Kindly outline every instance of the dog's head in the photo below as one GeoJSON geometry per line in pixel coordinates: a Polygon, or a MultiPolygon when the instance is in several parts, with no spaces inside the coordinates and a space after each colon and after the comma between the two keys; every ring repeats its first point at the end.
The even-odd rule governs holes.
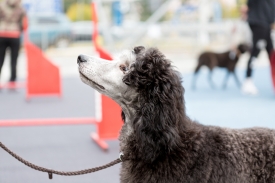
{"type": "Polygon", "coordinates": [[[132,52],[127,50],[121,53],[117,58],[112,61],[106,60],[96,57],[89,56],[83,55],[78,56],[77,63],[78,61],[80,77],[83,82],[88,85],[95,89],[99,92],[111,98],[120,104],[120,100],[123,97],[127,99],[134,94],[134,90],[131,90],[123,81],[123,79],[127,73],[129,73],[131,65],[136,61],[136,55],[132,52]]]}
{"type": "Polygon", "coordinates": [[[242,54],[250,50],[250,47],[246,44],[242,44],[244,43],[240,44],[239,44],[237,49],[238,49],[241,54],[242,54]]]}
{"type": "Polygon", "coordinates": [[[151,98],[153,93],[158,95],[162,101],[167,101],[168,93],[173,89],[172,81],[180,85],[181,83],[178,73],[173,70],[171,63],[158,49],[154,48],[145,49],[144,47],[140,46],[134,48],[133,51],[123,51],[118,57],[112,61],[101,59],[97,57],[93,57],[84,55],[79,55],[78,60],[80,77],[83,82],[92,87],[101,93],[110,97],[120,104],[122,99],[127,103],[133,100],[133,97],[139,94],[145,97],[151,98]],[[166,93],[167,95],[159,95],[166,93]]]}

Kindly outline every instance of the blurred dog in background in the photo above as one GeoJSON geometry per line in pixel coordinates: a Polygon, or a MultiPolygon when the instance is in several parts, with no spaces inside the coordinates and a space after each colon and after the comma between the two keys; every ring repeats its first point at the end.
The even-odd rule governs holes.
{"type": "Polygon", "coordinates": [[[208,52],[204,52],[200,55],[198,59],[198,63],[194,72],[193,85],[193,89],[197,88],[196,87],[196,84],[195,84],[198,72],[202,66],[206,66],[208,67],[210,71],[209,76],[209,82],[212,88],[216,88],[212,80],[212,70],[216,67],[225,68],[227,69],[227,73],[224,79],[223,88],[225,89],[227,85],[228,78],[230,74],[234,74],[233,75],[238,86],[239,88],[240,86],[240,82],[235,72],[235,67],[241,55],[246,52],[250,50],[249,46],[245,44],[239,44],[236,50],[231,50],[226,52],[220,53],[208,52]]]}

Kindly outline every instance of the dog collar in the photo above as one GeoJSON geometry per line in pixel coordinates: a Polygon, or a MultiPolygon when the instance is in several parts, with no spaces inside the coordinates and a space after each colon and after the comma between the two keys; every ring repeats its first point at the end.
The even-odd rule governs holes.
{"type": "Polygon", "coordinates": [[[119,153],[119,158],[121,161],[122,163],[123,161],[123,159],[124,153],[122,152],[119,153]]]}

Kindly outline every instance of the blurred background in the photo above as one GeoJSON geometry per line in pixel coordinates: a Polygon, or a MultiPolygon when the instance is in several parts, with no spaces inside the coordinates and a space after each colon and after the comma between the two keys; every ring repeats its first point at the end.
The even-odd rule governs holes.
{"type": "MultiPolygon", "coordinates": [[[[241,8],[248,2],[244,0],[94,0],[97,6],[99,23],[99,43],[113,56],[125,49],[131,49],[135,46],[157,47],[171,60],[176,69],[182,73],[185,90],[185,100],[188,115],[193,119],[207,125],[217,125],[232,128],[240,128],[256,126],[275,128],[275,95],[271,80],[269,60],[266,51],[262,50],[254,64],[255,73],[253,79],[259,91],[259,95],[253,96],[243,95],[233,78],[229,78],[227,89],[222,89],[222,81],[227,72],[223,69],[215,68],[213,74],[214,89],[209,86],[208,79],[208,70],[204,67],[200,72],[196,85],[196,90],[192,90],[192,84],[193,74],[199,54],[205,51],[224,52],[236,47],[240,43],[245,43],[251,46],[252,41],[250,29],[247,22],[241,18],[241,8]]],[[[93,20],[90,0],[21,0],[27,13],[29,24],[27,32],[31,41],[60,69],[62,81],[62,97],[37,97],[26,103],[24,88],[14,90],[2,89],[0,93],[0,120],[87,117],[94,117],[96,112],[94,91],[79,80],[76,59],[79,54],[97,55],[92,38],[93,30],[93,20]]],[[[94,125],[68,125],[64,126],[0,127],[0,140],[17,153],[27,159],[38,165],[66,171],[83,169],[98,166],[108,162],[118,157],[119,151],[118,141],[108,141],[109,147],[109,152],[103,152],[96,144],[91,142],[89,133],[96,130],[94,125]]],[[[0,149],[0,183],[17,182],[48,182],[47,174],[34,171],[21,164],[0,149]]],[[[110,182],[114,183],[119,182],[119,172],[120,164],[100,172],[88,175],[75,177],[67,177],[55,176],[51,182],[90,182],[103,183],[110,182]]],[[[27,75],[27,59],[22,37],[22,44],[19,55],[17,68],[18,80],[25,82],[27,75]]],[[[241,56],[237,64],[236,73],[242,83],[245,77],[245,70],[250,53],[248,52],[241,56]]],[[[9,79],[10,73],[9,53],[6,57],[1,76],[1,83],[5,83],[9,79]]],[[[275,35],[275,31],[272,29],[272,39],[275,35]]]]}
{"type": "MultiPolygon", "coordinates": [[[[246,0],[156,0],[152,1],[140,0],[124,0],[120,1],[110,0],[97,1],[98,8],[100,41],[101,45],[113,54],[125,49],[131,48],[138,45],[143,45],[147,47],[156,46],[167,55],[170,59],[174,61],[179,70],[183,72],[193,71],[198,55],[203,51],[208,50],[222,52],[234,47],[240,43],[246,43],[251,44],[251,33],[249,28],[247,22],[241,19],[241,8],[246,2],[246,0]]],[[[73,70],[63,69],[70,66],[68,59],[75,59],[78,54],[82,53],[93,54],[93,42],[91,38],[93,31],[90,0],[50,0],[46,1],[30,0],[23,0],[22,2],[27,13],[29,22],[28,33],[31,41],[43,50],[45,54],[60,66],[61,71],[70,74],[75,73],[75,66],[71,66],[73,70]]],[[[23,78],[27,75],[23,65],[18,71],[19,76],[23,78]]],[[[245,66],[248,55],[246,54],[242,60],[237,64],[245,66]]],[[[8,73],[7,69],[3,69],[2,82],[8,73]]],[[[22,46],[20,57],[23,60],[24,50],[22,46]]],[[[268,62],[264,63],[264,59],[258,59],[262,62],[256,64],[268,64],[268,62]]],[[[17,64],[22,65],[25,61],[21,61],[17,64]]],[[[5,66],[8,66],[8,62],[6,62],[5,66]]]]}

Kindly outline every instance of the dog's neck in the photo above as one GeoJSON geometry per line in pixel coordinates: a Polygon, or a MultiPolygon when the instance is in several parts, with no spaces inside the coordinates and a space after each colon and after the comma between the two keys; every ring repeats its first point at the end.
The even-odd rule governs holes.
{"type": "MultiPolygon", "coordinates": [[[[126,98],[126,101],[125,99],[123,100],[116,101],[120,106],[122,110],[124,116],[125,116],[123,120],[126,119],[126,120],[131,119],[133,119],[135,115],[135,111],[137,110],[134,110],[138,107],[139,108],[140,106],[137,100],[137,97],[133,97],[133,95],[131,98],[132,100],[126,98]]],[[[127,121],[125,121],[123,122],[127,123],[127,121]]]]}
{"type": "Polygon", "coordinates": [[[185,115],[184,104],[182,100],[182,102],[178,101],[178,107],[172,107],[168,109],[164,107],[165,109],[160,108],[156,108],[154,112],[161,115],[157,117],[152,114],[148,114],[152,117],[147,118],[138,114],[146,106],[139,106],[139,109],[135,108],[123,106],[121,106],[123,110],[122,115],[124,122],[120,135],[120,143],[121,151],[127,156],[131,158],[136,159],[144,158],[144,161],[150,161],[155,159],[162,158],[168,154],[179,148],[182,144],[183,137],[187,137],[189,132],[192,127],[192,123],[190,119],[185,115]],[[161,114],[160,110],[161,111],[165,112],[165,115],[161,114]]]}
{"type": "MultiPolygon", "coordinates": [[[[134,119],[136,112],[135,108],[139,105],[138,104],[136,101],[130,101],[124,100],[126,101],[119,100],[121,101],[117,101],[117,102],[120,106],[122,110],[122,112],[121,116],[124,123],[123,127],[122,128],[120,137],[123,137],[123,139],[120,139],[121,145],[121,147],[123,147],[125,146],[125,142],[128,137],[133,133],[133,127],[130,119],[134,119]]],[[[136,99],[136,97],[132,97],[135,99],[136,99]]],[[[123,151],[122,149],[121,151],[123,151]]]]}

